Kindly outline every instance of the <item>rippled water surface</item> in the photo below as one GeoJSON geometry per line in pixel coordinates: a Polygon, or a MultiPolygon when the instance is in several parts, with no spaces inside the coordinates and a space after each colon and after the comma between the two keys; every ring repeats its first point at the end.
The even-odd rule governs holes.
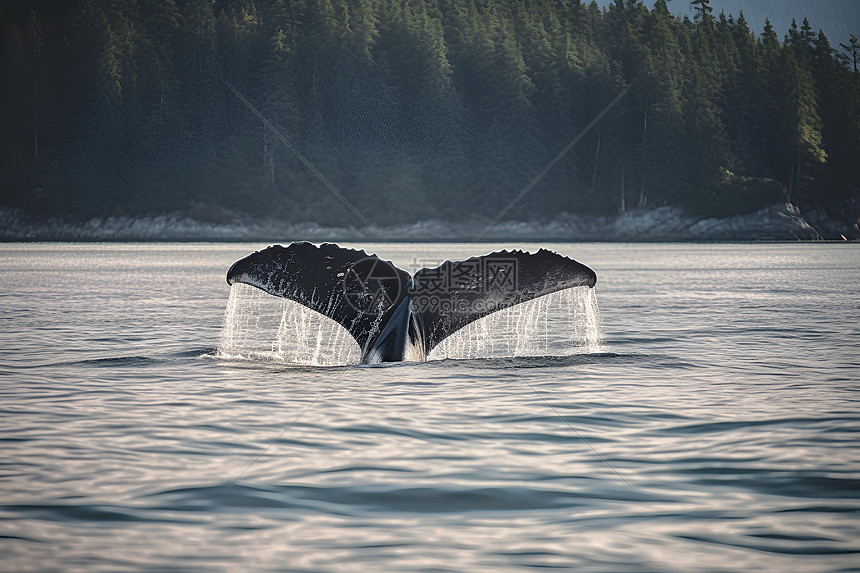
{"type": "MultiPolygon", "coordinates": [[[[11,571],[513,571],[548,568],[588,571],[860,571],[860,246],[807,244],[696,245],[562,244],[551,247],[596,269],[604,343],[579,354],[358,366],[293,366],[274,360],[227,360],[216,356],[230,290],[223,277],[232,262],[265,244],[4,244],[0,250],[0,569],[11,571]]],[[[488,252],[501,245],[362,245],[407,269],[488,252]]]]}

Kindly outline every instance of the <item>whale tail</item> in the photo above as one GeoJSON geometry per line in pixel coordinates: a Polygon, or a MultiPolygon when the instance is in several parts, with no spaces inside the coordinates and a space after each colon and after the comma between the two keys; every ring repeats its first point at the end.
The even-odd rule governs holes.
{"type": "Polygon", "coordinates": [[[270,294],[295,301],[333,320],[343,326],[357,342],[362,352],[362,362],[402,361],[406,356],[423,359],[443,340],[470,323],[492,313],[547,294],[579,286],[594,287],[597,275],[588,267],[572,259],[544,249],[532,254],[521,251],[500,251],[458,262],[447,261],[438,267],[420,269],[414,276],[375,255],[329,243],[318,246],[308,242],[296,242],[286,247],[275,245],[241,259],[232,265],[227,274],[227,284],[242,283],[259,288],[270,294]]]}

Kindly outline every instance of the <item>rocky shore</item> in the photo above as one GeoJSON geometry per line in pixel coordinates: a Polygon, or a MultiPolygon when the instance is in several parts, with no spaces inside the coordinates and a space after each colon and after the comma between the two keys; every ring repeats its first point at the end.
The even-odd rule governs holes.
{"type": "MultiPolygon", "coordinates": [[[[860,240],[857,218],[834,217],[822,208],[803,213],[791,203],[777,203],[755,212],[720,219],[695,217],[673,207],[629,211],[615,216],[587,216],[564,213],[547,222],[507,221],[498,223],[484,234],[482,241],[508,240],[656,242],[667,241],[777,241],[860,240]]],[[[378,241],[379,237],[372,229],[357,227],[327,227],[312,223],[296,224],[238,216],[227,222],[204,222],[180,215],[163,215],[148,217],[114,217],[77,222],[54,218],[36,220],[14,209],[0,209],[0,241],[288,241],[302,239],[317,241],[378,241]]],[[[377,226],[377,232],[388,241],[472,241],[491,222],[478,220],[467,223],[448,223],[437,219],[395,226],[377,226]]]]}

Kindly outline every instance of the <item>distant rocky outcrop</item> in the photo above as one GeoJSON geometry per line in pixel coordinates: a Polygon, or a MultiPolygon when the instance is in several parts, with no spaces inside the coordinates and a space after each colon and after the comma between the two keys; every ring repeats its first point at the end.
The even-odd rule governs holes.
{"type": "MultiPolygon", "coordinates": [[[[480,239],[487,241],[534,240],[576,241],[764,241],[859,240],[858,218],[850,219],[852,205],[837,211],[818,208],[802,214],[797,207],[789,203],[777,203],[755,212],[723,218],[694,217],[675,207],[633,210],[613,216],[597,216],[563,213],[548,222],[504,221],[492,226],[480,239]]],[[[379,241],[379,235],[390,241],[473,241],[490,222],[481,220],[459,223],[430,220],[394,226],[376,227],[379,234],[365,227],[329,227],[310,222],[297,224],[238,215],[222,222],[205,222],[180,214],[145,217],[113,217],[77,222],[54,218],[32,218],[15,209],[0,209],[0,241],[287,241],[301,239],[316,241],[337,240],[379,241]]]]}
{"type": "Polygon", "coordinates": [[[827,206],[817,206],[804,211],[804,217],[819,233],[822,238],[830,240],[860,240],[860,200],[854,199],[827,206]]]}

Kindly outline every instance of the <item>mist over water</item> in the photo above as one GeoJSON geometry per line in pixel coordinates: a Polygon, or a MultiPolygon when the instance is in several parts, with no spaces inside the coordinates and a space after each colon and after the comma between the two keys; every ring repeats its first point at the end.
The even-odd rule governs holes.
{"type": "MultiPolygon", "coordinates": [[[[550,247],[593,267],[599,276],[594,299],[575,290],[549,296],[461,333],[428,362],[357,366],[358,349],[344,332],[319,326],[311,312],[246,286],[231,290],[223,278],[231,263],[265,244],[4,244],[0,248],[0,543],[5,571],[523,571],[546,567],[582,571],[854,571],[860,552],[860,305],[857,300],[860,250],[856,245],[786,244],[683,245],[559,244],[550,247]]],[[[359,245],[408,270],[514,246],[535,251],[538,245],[421,245],[359,245]]]]}

